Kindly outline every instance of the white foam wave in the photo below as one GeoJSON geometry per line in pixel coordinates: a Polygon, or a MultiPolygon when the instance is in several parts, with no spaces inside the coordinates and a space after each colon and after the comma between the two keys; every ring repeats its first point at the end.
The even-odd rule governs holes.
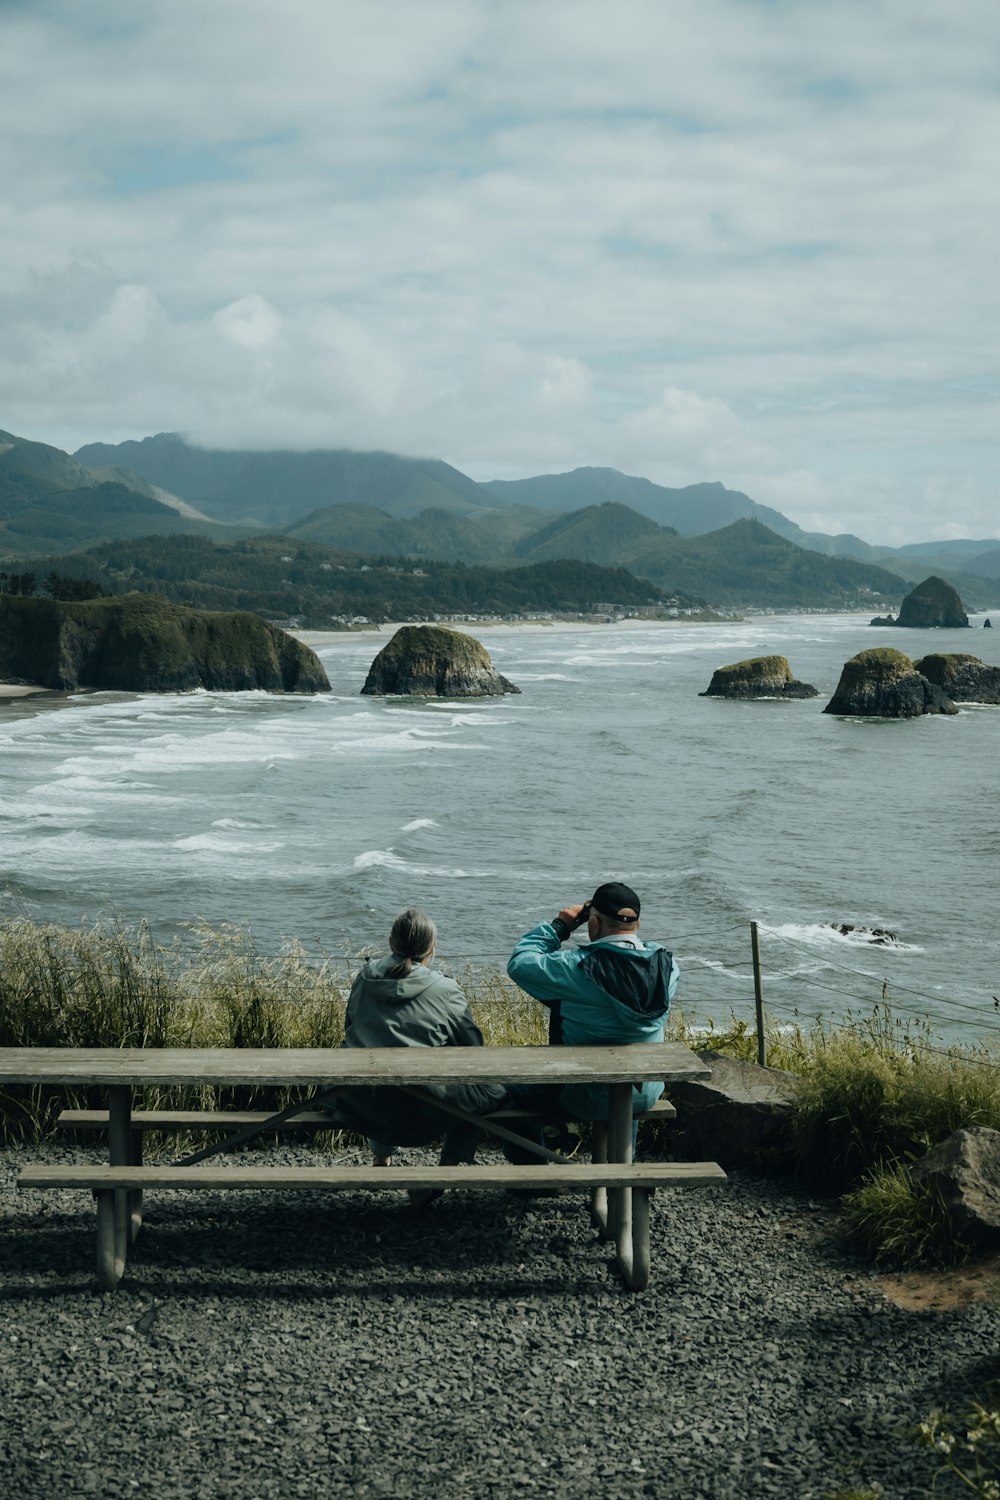
{"type": "Polygon", "coordinates": [[[403,826],[400,831],[405,833],[412,832],[425,828],[439,827],[439,825],[435,820],[426,818],[416,819],[403,826]]]}
{"type": "Polygon", "coordinates": [[[390,849],[365,851],[353,860],[351,868],[353,872],[380,868],[403,871],[412,876],[431,877],[446,879],[484,878],[491,872],[483,871],[470,871],[455,867],[435,867],[407,862],[390,849]]]}
{"type": "Polygon", "coordinates": [[[210,834],[199,834],[173,840],[173,845],[175,849],[187,852],[222,854],[272,853],[282,847],[281,841],[245,841],[229,840],[210,834]]]}
{"type": "Polygon", "coordinates": [[[261,827],[259,823],[233,818],[222,818],[213,821],[211,827],[229,831],[235,831],[252,829],[261,827]]]}
{"type": "Polygon", "coordinates": [[[772,927],[761,926],[762,934],[770,933],[779,938],[817,948],[833,949],[846,947],[888,953],[920,954],[926,951],[921,945],[903,942],[896,938],[886,942],[874,941],[872,935],[873,928],[859,925],[852,932],[841,933],[837,927],[823,923],[785,923],[772,927]]]}

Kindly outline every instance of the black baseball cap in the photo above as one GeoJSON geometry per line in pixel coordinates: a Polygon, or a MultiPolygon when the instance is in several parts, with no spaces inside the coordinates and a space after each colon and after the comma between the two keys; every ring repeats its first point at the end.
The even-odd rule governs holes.
{"type": "Polygon", "coordinates": [[[609,882],[598,887],[589,903],[595,910],[604,915],[625,922],[630,922],[638,919],[640,911],[640,899],[632,888],[622,882],[609,882]]]}

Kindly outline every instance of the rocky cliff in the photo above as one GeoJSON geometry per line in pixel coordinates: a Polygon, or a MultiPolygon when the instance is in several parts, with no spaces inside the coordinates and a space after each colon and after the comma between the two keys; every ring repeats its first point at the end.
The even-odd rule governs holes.
{"type": "Polygon", "coordinates": [[[496,696],[521,691],[495,670],[486,649],[471,636],[436,626],[404,626],[398,630],[372,663],[361,693],[371,695],[404,695],[454,697],[496,696]]]}
{"type": "Polygon", "coordinates": [[[907,628],[969,628],[969,621],[959,596],[954,588],[939,577],[931,576],[917,585],[903,600],[898,616],[895,620],[890,616],[873,618],[870,623],[875,626],[893,626],[907,628]]]}
{"type": "Polygon", "coordinates": [[[954,703],[941,688],[919,673],[905,654],[892,648],[875,648],[861,652],[844,665],[838,687],[823,712],[854,716],[871,716],[887,718],[908,718],[930,713],[954,714],[958,712],[954,703]]]}
{"type": "Polygon", "coordinates": [[[0,596],[0,680],[30,682],[65,691],[82,688],[164,692],[186,691],[201,687],[220,691],[264,690],[272,692],[310,693],[329,691],[330,685],[322,665],[311,650],[258,616],[240,612],[207,612],[170,604],[154,595],[136,594],[73,603],[30,597],[0,596]]]}
{"type": "Polygon", "coordinates": [[[700,695],[740,699],[772,698],[776,697],[802,699],[818,696],[817,689],[794,679],[787,657],[777,655],[744,660],[715,670],[708,689],[700,695]]]}
{"type": "Polygon", "coordinates": [[[1000,704],[1000,667],[988,665],[972,655],[936,653],[925,656],[915,664],[915,670],[919,672],[930,682],[940,688],[955,702],[1000,704]]]}

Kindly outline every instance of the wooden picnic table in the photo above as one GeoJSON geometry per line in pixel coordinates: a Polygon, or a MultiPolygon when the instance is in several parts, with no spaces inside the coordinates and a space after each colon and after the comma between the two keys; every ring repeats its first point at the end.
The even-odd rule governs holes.
{"type": "MultiPolygon", "coordinates": [[[[327,1191],[436,1185],[485,1187],[578,1186],[594,1191],[595,1218],[604,1234],[615,1241],[619,1264],[630,1287],[644,1287],[649,1275],[648,1193],[655,1186],[704,1185],[726,1181],[715,1163],[634,1163],[632,1157],[632,1084],[650,1080],[673,1082],[710,1076],[710,1068],[682,1043],[670,1042],[629,1046],[422,1048],[0,1048],[0,1085],[105,1087],[108,1097],[109,1166],[29,1167],[19,1176],[19,1187],[90,1187],[98,1201],[98,1283],[107,1290],[116,1285],[124,1271],[127,1248],[141,1224],[141,1195],[143,1187],[307,1187],[327,1191]],[[182,1085],[302,1087],[301,1110],[309,1109],[312,1095],[377,1084],[416,1089],[427,1084],[469,1083],[608,1084],[607,1161],[590,1164],[405,1168],[321,1167],[143,1166],[137,1154],[133,1110],[133,1091],[148,1085],[182,1085]],[[606,1193],[606,1210],[597,1206],[606,1193]]],[[[264,1117],[255,1129],[261,1133],[288,1111],[264,1117]]]]}

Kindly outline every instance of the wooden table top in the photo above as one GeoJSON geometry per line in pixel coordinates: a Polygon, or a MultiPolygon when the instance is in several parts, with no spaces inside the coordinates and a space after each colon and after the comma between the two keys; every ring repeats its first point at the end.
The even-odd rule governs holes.
{"type": "Polygon", "coordinates": [[[269,1048],[0,1048],[0,1084],[63,1084],[124,1085],[205,1083],[219,1085],[294,1085],[328,1087],[377,1084],[512,1083],[621,1083],[647,1080],[668,1082],[710,1077],[710,1067],[681,1042],[623,1046],[529,1047],[269,1048]]]}

